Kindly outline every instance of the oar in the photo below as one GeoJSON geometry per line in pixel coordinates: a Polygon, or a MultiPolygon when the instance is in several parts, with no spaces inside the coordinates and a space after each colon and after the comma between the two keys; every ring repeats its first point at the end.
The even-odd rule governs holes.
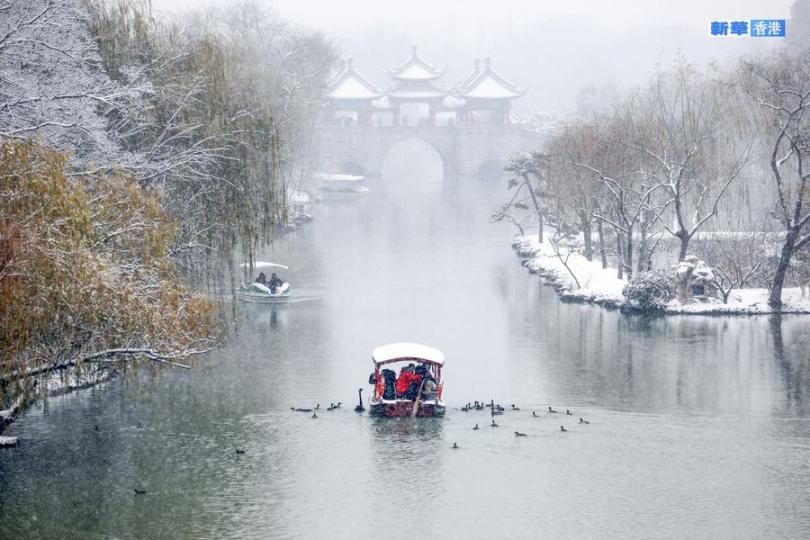
{"type": "Polygon", "coordinates": [[[416,416],[417,411],[420,403],[423,387],[427,379],[423,378],[422,382],[421,382],[417,396],[413,407],[411,417],[416,416]]]}

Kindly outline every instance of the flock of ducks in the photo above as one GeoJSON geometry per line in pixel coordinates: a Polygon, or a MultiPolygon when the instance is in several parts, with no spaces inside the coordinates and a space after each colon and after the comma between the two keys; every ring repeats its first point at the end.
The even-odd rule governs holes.
{"type": "MultiPolygon", "coordinates": [[[[488,404],[482,401],[467,402],[460,410],[464,412],[479,410],[490,409],[493,416],[489,427],[499,427],[495,420],[494,416],[499,415],[503,415],[506,409],[499,404],[492,402],[488,404]]],[[[556,410],[552,406],[547,406],[547,414],[563,414],[556,410]]],[[[527,437],[527,434],[518,431],[514,431],[515,437],[527,437]]],[[[578,424],[589,424],[591,423],[580,416],[578,424]]],[[[520,411],[521,409],[512,403],[509,410],[514,411],[520,411]]],[[[564,414],[567,416],[574,416],[574,414],[567,408],[564,414]]],[[[560,432],[568,432],[564,425],[560,425],[560,432]]],[[[532,417],[537,418],[541,417],[534,411],[532,411],[532,417]]],[[[476,423],[472,429],[475,430],[480,430],[480,426],[476,423]]],[[[452,448],[455,449],[461,448],[454,442],[452,448]]]]}

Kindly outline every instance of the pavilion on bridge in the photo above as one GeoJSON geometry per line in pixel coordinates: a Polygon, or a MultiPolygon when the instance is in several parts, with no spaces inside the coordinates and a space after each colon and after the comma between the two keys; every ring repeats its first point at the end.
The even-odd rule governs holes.
{"type": "Polygon", "coordinates": [[[475,58],[473,71],[449,89],[442,89],[437,82],[446,71],[433,66],[422,58],[414,44],[410,57],[397,68],[387,70],[392,82],[391,87],[386,90],[381,89],[364,77],[355,69],[352,59],[348,59],[341,70],[329,83],[325,93],[325,104],[322,121],[327,124],[371,126],[420,126],[485,125],[501,125],[513,123],[512,102],[526,93],[492,70],[490,58],[485,58],[483,70],[479,60],[475,58]]]}

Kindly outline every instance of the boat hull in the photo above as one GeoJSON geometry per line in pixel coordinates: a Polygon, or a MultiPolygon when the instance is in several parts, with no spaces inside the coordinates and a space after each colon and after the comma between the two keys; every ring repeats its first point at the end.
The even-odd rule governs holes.
{"type": "MultiPolygon", "coordinates": [[[[413,412],[414,402],[409,400],[372,400],[370,404],[369,412],[371,416],[386,417],[411,417],[413,412]]],[[[445,413],[445,403],[440,401],[432,401],[420,402],[415,415],[417,417],[442,417],[445,413]]]]}
{"type": "Polygon", "coordinates": [[[260,293],[256,293],[249,291],[237,290],[236,293],[237,298],[241,301],[249,303],[268,304],[273,304],[286,303],[290,297],[289,291],[278,295],[269,295],[260,293]]]}

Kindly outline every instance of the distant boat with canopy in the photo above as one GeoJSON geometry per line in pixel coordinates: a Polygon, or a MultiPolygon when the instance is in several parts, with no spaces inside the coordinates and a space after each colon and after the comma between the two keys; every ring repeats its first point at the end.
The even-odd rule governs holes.
{"type": "Polygon", "coordinates": [[[366,178],[360,175],[340,174],[321,174],[314,175],[320,184],[319,188],[321,192],[326,193],[361,194],[369,192],[369,188],[359,183],[366,178]]]}
{"type": "Polygon", "coordinates": [[[240,265],[241,268],[246,269],[252,274],[259,272],[252,283],[248,284],[244,283],[236,290],[236,297],[241,301],[250,303],[273,304],[287,302],[291,296],[291,292],[289,283],[283,280],[277,284],[259,281],[264,274],[264,270],[271,271],[275,269],[289,270],[288,266],[276,263],[263,261],[256,261],[252,263],[244,263],[240,265]]]}

